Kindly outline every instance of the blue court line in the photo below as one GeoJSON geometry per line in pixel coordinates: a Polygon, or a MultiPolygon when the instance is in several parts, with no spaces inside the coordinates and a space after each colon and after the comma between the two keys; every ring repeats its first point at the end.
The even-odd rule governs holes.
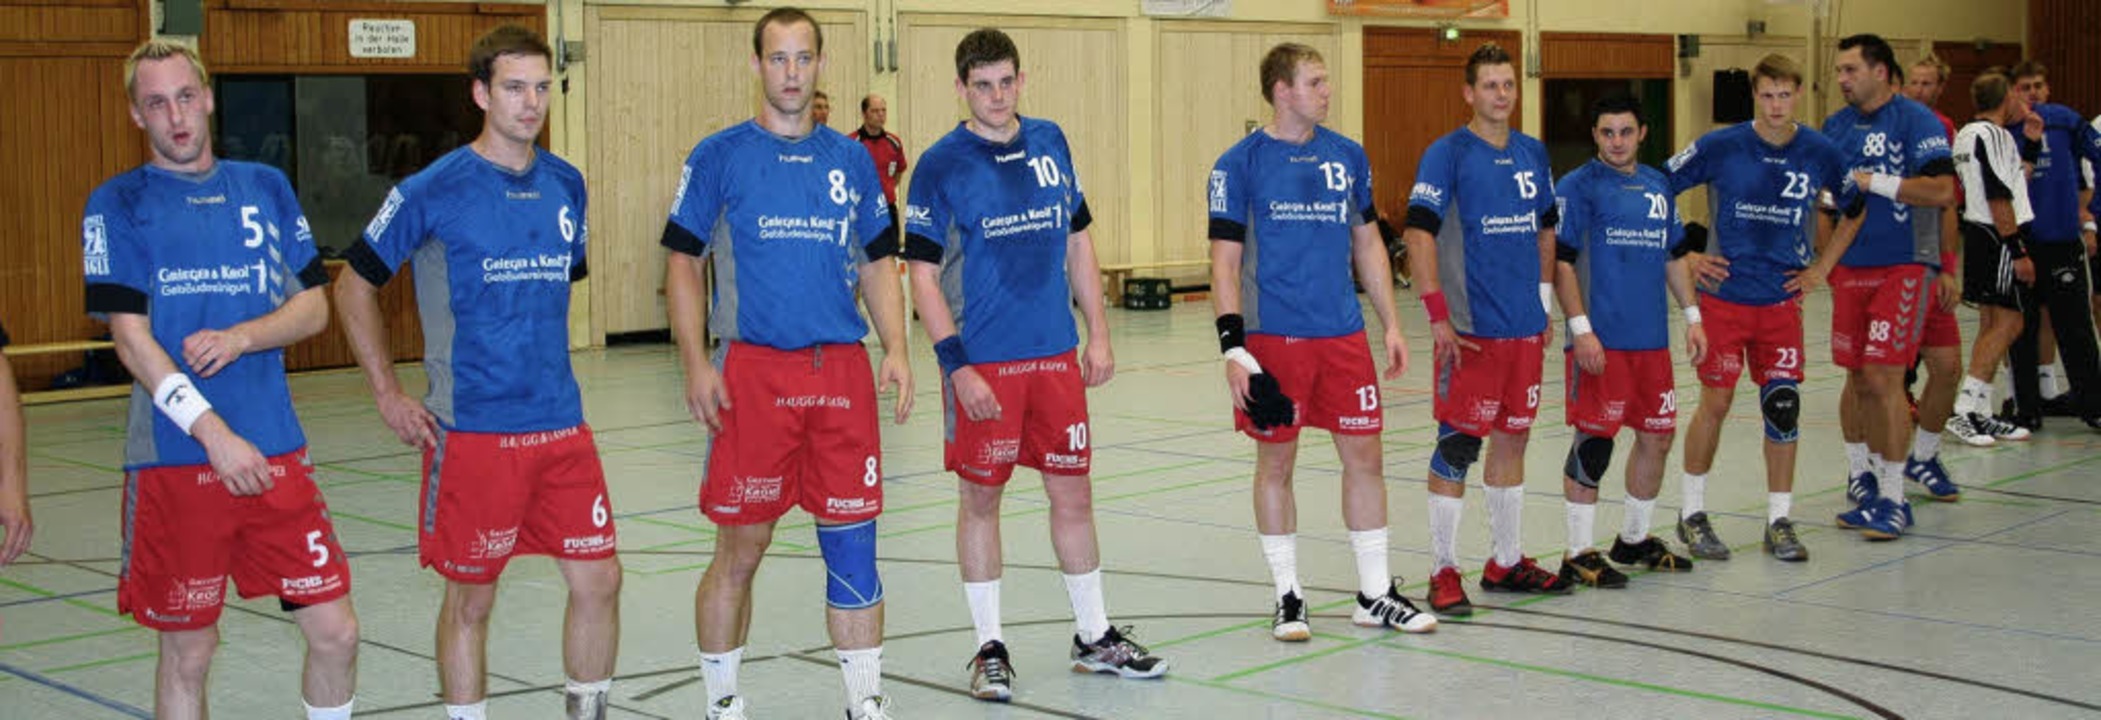
{"type": "Polygon", "coordinates": [[[1660,585],[1679,590],[1710,593],[1863,614],[1893,619],[1951,626],[1990,632],[2032,636],[2056,640],[2093,644],[2101,644],[2101,639],[2035,630],[2016,626],[1994,625],[1945,619],[1892,611],[1863,608],[1834,603],[1787,598],[1778,598],[1768,594],[1750,593],[1706,587],[1691,586],[1659,581],[1660,585]]]}
{"type": "Polygon", "coordinates": [[[147,711],[102,696],[70,684],[50,678],[44,675],[0,662],[0,673],[9,674],[126,715],[144,720],[152,720],[153,715],[147,711]]]}
{"type": "Polygon", "coordinates": [[[86,596],[117,592],[115,587],[111,588],[83,591],[65,594],[38,597],[4,602],[0,602],[0,608],[31,605],[46,602],[80,598],[86,596]]]}

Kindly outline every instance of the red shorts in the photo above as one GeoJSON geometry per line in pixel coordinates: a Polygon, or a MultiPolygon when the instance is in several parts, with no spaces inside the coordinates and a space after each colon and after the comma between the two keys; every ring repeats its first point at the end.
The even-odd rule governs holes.
{"type": "Polygon", "coordinates": [[[1478,346],[1477,350],[1462,350],[1456,366],[1448,363],[1437,368],[1434,410],[1437,421],[1468,435],[1482,437],[1492,432],[1521,433],[1528,431],[1535,419],[1540,398],[1544,356],[1543,336],[1496,339],[1461,337],[1478,346]]]}
{"type": "Polygon", "coordinates": [[[162,631],[194,630],[214,625],[221,613],[229,573],[243,599],[274,595],[288,603],[305,606],[321,604],[348,596],[351,581],[347,564],[315,482],[305,449],[268,458],[275,489],[260,496],[234,497],[208,465],[156,467],[127,472],[124,506],[124,535],[118,604],[120,613],[131,614],[140,625],[162,631]]]}
{"type": "Polygon", "coordinates": [[[1293,425],[1257,430],[1244,412],[1235,409],[1235,428],[1260,442],[1295,442],[1302,427],[1311,426],[1346,435],[1375,435],[1383,431],[1378,379],[1363,331],[1329,338],[1303,338],[1266,334],[1248,334],[1245,347],[1267,373],[1276,379],[1283,394],[1293,401],[1297,409],[1293,425]]]}
{"type": "Polygon", "coordinates": [[[1832,352],[1835,363],[1847,369],[1857,369],[1866,364],[1909,366],[1917,358],[1923,338],[1926,315],[1935,302],[1930,270],[1922,265],[1909,264],[1874,268],[1837,267],[1829,279],[1833,294],[1832,352]]]}
{"type": "Polygon", "coordinates": [[[1803,326],[1800,298],[1764,306],[1740,305],[1703,294],[1699,304],[1709,345],[1708,353],[1697,369],[1702,384],[1709,387],[1729,388],[1735,385],[1746,366],[1750,368],[1752,382],[1761,386],[1775,380],[1803,381],[1803,326]]]}
{"type": "Polygon", "coordinates": [[[587,424],[558,430],[523,433],[440,432],[435,450],[425,450],[419,521],[419,549],[422,566],[432,567],[449,580],[473,584],[493,583],[515,555],[546,555],[567,560],[596,560],[614,556],[616,538],[603,470],[587,424]]]}
{"type": "Polygon", "coordinates": [[[724,350],[719,364],[732,405],[721,410],[722,430],[711,438],[699,499],[703,514],[722,526],[773,522],[797,504],[820,520],[857,523],[880,513],[882,497],[879,434],[874,381],[866,350],[858,344],[838,344],[788,351],[734,341],[724,350]]]}
{"type": "MultiPolygon", "coordinates": [[[[1962,343],[1959,325],[1953,311],[1942,306],[1937,297],[1937,290],[1929,289],[1924,295],[1924,301],[1929,307],[1921,344],[1927,348],[1954,347],[1959,348],[1962,343]]],[[[1935,282],[1938,282],[1938,275],[1933,275],[1935,282]]],[[[1928,288],[1934,287],[1929,283],[1928,288]]]]}
{"type": "Polygon", "coordinates": [[[1057,355],[1017,361],[972,364],[972,369],[990,385],[1002,411],[997,420],[972,421],[967,418],[949,383],[944,382],[945,438],[945,467],[969,482],[999,486],[1009,481],[1016,463],[1052,475],[1087,475],[1092,467],[1085,388],[1074,351],[1057,355]]]}
{"type": "Polygon", "coordinates": [[[1585,434],[1610,439],[1624,426],[1646,433],[1669,433],[1675,430],[1674,370],[1669,349],[1627,351],[1607,349],[1604,373],[1595,375],[1584,372],[1577,367],[1573,352],[1565,352],[1567,377],[1567,423],[1585,434]]]}

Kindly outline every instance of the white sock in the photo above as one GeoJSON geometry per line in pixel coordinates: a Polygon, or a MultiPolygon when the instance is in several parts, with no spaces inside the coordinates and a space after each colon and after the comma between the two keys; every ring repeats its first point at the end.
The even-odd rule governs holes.
{"type": "Polygon", "coordinates": [[[727,652],[717,654],[701,653],[701,669],[705,686],[707,703],[712,706],[723,698],[738,695],[737,681],[739,668],[744,651],[742,646],[727,652]]]}
{"type": "Polygon", "coordinates": [[[1915,432],[1910,458],[1923,462],[1937,457],[1941,442],[1941,433],[1931,432],[1920,427],[1915,432]]]}
{"type": "Polygon", "coordinates": [[[849,715],[864,698],[881,695],[881,646],[855,650],[835,650],[845,681],[849,715]]]}
{"type": "Polygon", "coordinates": [[[2060,386],[2059,371],[2055,364],[2048,364],[2039,366],[2038,371],[2041,395],[2045,399],[2056,398],[2061,392],[2060,386]]]}
{"type": "Polygon", "coordinates": [[[1791,511],[1791,504],[1792,496],[1791,492],[1768,492],[1768,523],[1788,517],[1791,511]]]}
{"type": "Polygon", "coordinates": [[[445,710],[448,720],[486,720],[487,701],[483,700],[469,705],[455,705],[449,704],[445,705],[445,710]]]}
{"type": "Polygon", "coordinates": [[[1955,415],[1961,416],[1973,413],[1984,415],[1991,413],[1990,402],[1993,389],[1991,384],[1973,377],[1965,376],[1954,407],[1955,415]]]}
{"type": "Polygon", "coordinates": [[[1704,510],[1704,491],[1707,478],[1706,474],[1685,473],[1681,477],[1681,518],[1687,518],[1704,510]]]}
{"type": "Polygon", "coordinates": [[[1110,626],[1106,613],[1100,568],[1080,575],[1064,574],[1065,584],[1073,607],[1077,631],[1081,641],[1090,644],[1100,639],[1108,630],[1110,626]]]}
{"type": "Polygon", "coordinates": [[[1349,536],[1358,572],[1360,594],[1368,598],[1377,598],[1386,595],[1392,583],[1388,558],[1389,534],[1386,526],[1372,530],[1350,531],[1349,536]]]}
{"type": "Polygon", "coordinates": [[[355,699],[354,698],[337,707],[316,707],[310,704],[305,704],[306,715],[309,720],[350,720],[355,699]]]}
{"type": "Polygon", "coordinates": [[[1624,513],[1623,528],[1620,536],[1622,540],[1629,544],[1637,543],[1649,537],[1652,521],[1652,514],[1657,499],[1653,498],[1644,500],[1628,495],[1624,500],[1624,513]]]}
{"type": "Polygon", "coordinates": [[[963,585],[977,637],[977,647],[992,641],[1003,641],[1000,607],[1000,580],[996,579],[990,581],[974,583],[967,582],[963,585]]]}
{"type": "Polygon", "coordinates": [[[1892,460],[1887,458],[1882,458],[1877,480],[1880,494],[1884,497],[1901,502],[1904,498],[1904,474],[1903,470],[1905,461],[1901,459],[1892,460]]]}
{"type": "Polygon", "coordinates": [[[1486,487],[1490,517],[1491,543],[1494,562],[1500,567],[1508,568],[1514,566],[1522,559],[1521,538],[1521,515],[1524,502],[1522,486],[1500,487],[1486,487]]]}
{"type": "Polygon", "coordinates": [[[1433,573],[1446,568],[1458,568],[1457,534],[1464,506],[1463,499],[1431,493],[1428,497],[1432,549],[1433,553],[1433,573]]]}
{"type": "Polygon", "coordinates": [[[1300,592],[1300,588],[1296,571],[1295,533],[1278,535],[1259,535],[1265,557],[1270,568],[1278,597],[1300,592]]]}
{"type": "Polygon", "coordinates": [[[1568,555],[1572,557],[1593,549],[1594,522],[1596,508],[1595,504],[1583,504],[1572,501],[1565,501],[1566,526],[1568,537],[1568,555]]]}
{"type": "Polygon", "coordinates": [[[1845,442],[1844,447],[1849,463],[1849,477],[1855,477],[1874,470],[1871,464],[1871,453],[1866,442],[1857,443],[1845,442]]]}

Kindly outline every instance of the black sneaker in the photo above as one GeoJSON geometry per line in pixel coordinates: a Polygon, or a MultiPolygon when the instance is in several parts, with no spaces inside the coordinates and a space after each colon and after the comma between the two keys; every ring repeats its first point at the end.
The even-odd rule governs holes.
{"type": "Polygon", "coordinates": [[[1626,587],[1628,580],[1627,576],[1614,568],[1593,548],[1572,557],[1566,556],[1558,574],[1559,578],[1567,584],[1580,584],[1609,589],[1618,589],[1626,587]]]}
{"type": "Polygon", "coordinates": [[[1013,672],[1007,650],[1000,640],[992,640],[985,643],[967,664],[971,672],[970,693],[975,699],[997,702],[1011,701],[1013,672]]]}
{"type": "Polygon", "coordinates": [[[1571,593],[1572,585],[1561,580],[1560,576],[1541,569],[1531,557],[1521,557],[1518,563],[1510,567],[1499,566],[1492,558],[1487,562],[1479,581],[1482,589],[1493,592],[1513,592],[1537,594],[1565,595],[1571,593]]]}
{"type": "Polygon", "coordinates": [[[1804,545],[1798,539],[1794,524],[1787,518],[1780,518],[1769,525],[1765,531],[1763,544],[1767,553],[1780,560],[1788,562],[1803,562],[1809,560],[1809,553],[1804,545]]]}
{"type": "Polygon", "coordinates": [[[1281,597],[1277,603],[1272,628],[1272,635],[1274,639],[1287,642],[1303,642],[1309,640],[1311,636],[1307,610],[1303,600],[1295,590],[1281,597]]]}
{"type": "Polygon", "coordinates": [[[2073,392],[2064,392],[2055,397],[2044,399],[2041,403],[2042,414],[2047,417],[2075,417],[2079,415],[2079,410],[2073,392]]]}
{"type": "Polygon", "coordinates": [[[1693,560],[1673,553],[1661,539],[1650,536],[1637,543],[1628,544],[1621,538],[1616,537],[1609,555],[1613,562],[1625,565],[1641,565],[1652,571],[1665,572],[1685,572],[1693,570],[1693,560]]]}
{"type": "Polygon", "coordinates": [[[1112,627],[1095,643],[1084,643],[1075,634],[1071,655],[1073,669],[1077,672],[1112,673],[1124,678],[1147,679],[1161,677],[1168,669],[1168,662],[1150,655],[1145,647],[1127,638],[1131,627],[1120,628],[1112,627]]]}

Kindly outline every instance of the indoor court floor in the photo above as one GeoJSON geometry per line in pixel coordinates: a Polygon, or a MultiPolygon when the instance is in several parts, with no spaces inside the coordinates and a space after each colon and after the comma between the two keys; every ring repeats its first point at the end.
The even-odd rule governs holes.
{"type": "MultiPolygon", "coordinates": [[[[1347,621],[1354,567],[1338,509],[1338,463],[1324,433],[1308,432],[1297,470],[1301,575],[1315,610],[1312,642],[1286,645],[1269,639],[1270,583],[1253,530],[1249,495],[1253,442],[1232,432],[1208,303],[1182,303],[1160,313],[1110,309],[1119,366],[1114,382],[1092,393],[1095,494],[1111,618],[1174,664],[1166,680],[1136,681],[1069,673],[1070,610],[1048,541],[1044,497],[1033,472],[1019,472],[1006,500],[1005,630],[1019,676],[1012,705],[981,704],[964,695],[973,637],[954,559],[955,479],[941,470],[941,412],[933,357],[915,328],[916,409],[906,426],[885,426],[887,503],[879,549],[887,592],[886,689],[900,718],[1916,717],[2101,717],[2101,620],[2091,599],[2101,595],[2101,436],[2060,417],[2034,440],[1980,451],[1949,440],[1942,456],[1967,493],[1957,505],[1916,500],[1918,527],[1901,541],[1871,544],[1834,527],[1845,465],[1835,415],[1842,373],[1827,360],[1828,294],[1809,298],[1810,362],[1796,512],[1813,560],[1785,565],[1759,552],[1765,502],[1755,388],[1742,385],[1707,494],[1736,558],[1679,575],[1637,575],[1629,587],[1548,599],[1486,594],[1473,583],[1487,552],[1486,511],[1476,468],[1462,528],[1462,557],[1479,613],[1415,637],[1357,628],[1347,621]]],[[[115,613],[124,403],[111,400],[29,408],[34,554],[0,574],[0,717],[12,719],[150,717],[155,637],[115,613]]],[[[577,353],[574,361],[607,470],[625,568],[621,653],[611,718],[700,718],[703,701],[691,624],[692,594],[714,535],[694,504],[706,439],[681,402],[682,378],[669,347],[652,344],[577,353]]],[[[431,626],[442,583],[416,564],[414,527],[418,458],[382,425],[357,372],[302,375],[292,385],[343,546],[352,554],[354,599],[362,624],[360,717],[438,718],[431,626]]],[[[837,718],[845,698],[822,623],[823,575],[807,515],[785,517],[756,588],[757,609],[740,685],[755,718],[837,718]]],[[[560,712],[561,583],[551,561],[526,557],[509,566],[488,647],[492,717],[541,719],[560,712]]],[[[1429,569],[1423,480],[1433,437],[1428,340],[1419,305],[1402,293],[1413,367],[1384,386],[1392,568],[1420,601],[1429,569]]],[[[212,683],[212,705],[221,718],[295,717],[299,637],[272,599],[230,602],[212,683]]],[[[1553,357],[1530,451],[1524,546],[1553,570],[1565,539],[1559,472],[1570,434],[1562,422],[1560,357],[1553,357]]],[[[1621,442],[1596,525],[1603,543],[1618,529],[1627,442],[1621,442]]],[[[1656,514],[1658,535],[1669,536],[1677,512],[1677,447],[1656,514]]],[[[1697,399],[1690,369],[1680,364],[1681,426],[1697,399]]]]}

